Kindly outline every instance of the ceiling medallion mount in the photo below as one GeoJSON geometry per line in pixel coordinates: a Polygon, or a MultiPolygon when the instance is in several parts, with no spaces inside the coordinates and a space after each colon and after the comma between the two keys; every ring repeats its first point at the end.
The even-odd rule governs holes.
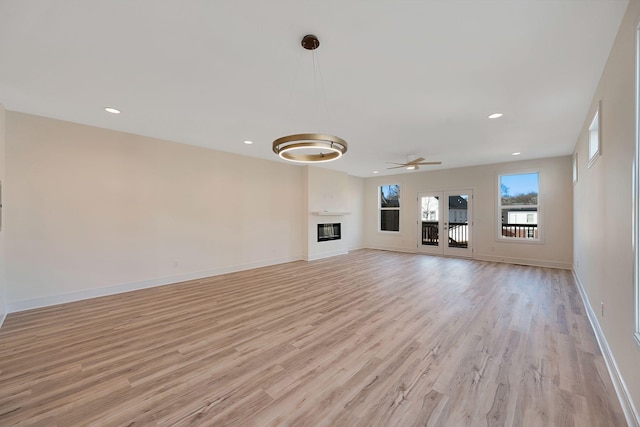
{"type": "Polygon", "coordinates": [[[302,47],[307,50],[314,50],[318,48],[320,44],[319,39],[314,35],[308,35],[304,36],[301,42],[302,47]]]}
{"type": "MultiPolygon", "coordinates": [[[[339,137],[325,134],[315,133],[303,133],[290,135],[278,138],[274,141],[272,146],[273,152],[283,159],[294,162],[307,163],[315,163],[326,162],[338,159],[347,152],[348,146],[346,141],[339,137]]],[[[319,39],[314,35],[307,35],[302,38],[301,44],[304,49],[312,51],[318,48],[320,44],[319,39]]],[[[314,80],[315,78],[315,69],[314,71],[314,80]]]]}

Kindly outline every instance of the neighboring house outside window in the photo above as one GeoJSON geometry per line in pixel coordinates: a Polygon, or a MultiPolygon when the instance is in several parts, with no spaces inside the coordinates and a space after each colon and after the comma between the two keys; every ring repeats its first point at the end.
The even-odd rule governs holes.
{"type": "Polygon", "coordinates": [[[394,232],[399,232],[400,216],[400,184],[395,184],[393,185],[383,185],[379,187],[379,231],[394,232]]]}

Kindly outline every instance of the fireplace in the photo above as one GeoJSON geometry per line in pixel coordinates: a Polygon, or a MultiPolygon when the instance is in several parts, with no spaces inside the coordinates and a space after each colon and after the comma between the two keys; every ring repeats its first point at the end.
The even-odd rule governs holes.
{"type": "Polygon", "coordinates": [[[317,224],[317,242],[336,240],[341,240],[341,223],[332,223],[330,224],[317,224]]]}

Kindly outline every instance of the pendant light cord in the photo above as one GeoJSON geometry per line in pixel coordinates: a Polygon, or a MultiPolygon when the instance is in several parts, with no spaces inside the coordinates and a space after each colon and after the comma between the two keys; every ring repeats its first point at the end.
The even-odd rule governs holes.
{"type": "Polygon", "coordinates": [[[316,92],[316,119],[318,130],[320,132],[319,119],[319,105],[317,101],[317,95],[316,72],[316,61],[317,65],[318,74],[320,82],[320,86],[322,93],[327,121],[329,121],[329,114],[328,103],[324,83],[320,65],[320,61],[317,53],[317,49],[312,51],[313,56],[314,70],[314,89],[316,92]]]}
{"type": "Polygon", "coordinates": [[[315,115],[316,129],[319,133],[320,128],[319,123],[319,114],[318,97],[318,93],[316,71],[316,50],[311,51],[312,55],[313,75],[314,81],[315,115]]]}
{"type": "Polygon", "coordinates": [[[300,51],[296,69],[294,76],[293,81],[289,95],[288,105],[290,110],[295,111],[295,109],[292,109],[293,101],[293,96],[296,86],[300,72],[301,65],[302,61],[302,56],[303,52],[301,51],[300,51]]]}

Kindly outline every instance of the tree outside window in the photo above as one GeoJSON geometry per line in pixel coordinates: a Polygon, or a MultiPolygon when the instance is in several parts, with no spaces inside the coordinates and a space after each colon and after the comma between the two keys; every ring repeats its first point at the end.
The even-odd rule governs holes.
{"type": "Polygon", "coordinates": [[[379,187],[379,231],[399,232],[400,214],[400,185],[395,184],[393,185],[383,185],[379,187]]]}

